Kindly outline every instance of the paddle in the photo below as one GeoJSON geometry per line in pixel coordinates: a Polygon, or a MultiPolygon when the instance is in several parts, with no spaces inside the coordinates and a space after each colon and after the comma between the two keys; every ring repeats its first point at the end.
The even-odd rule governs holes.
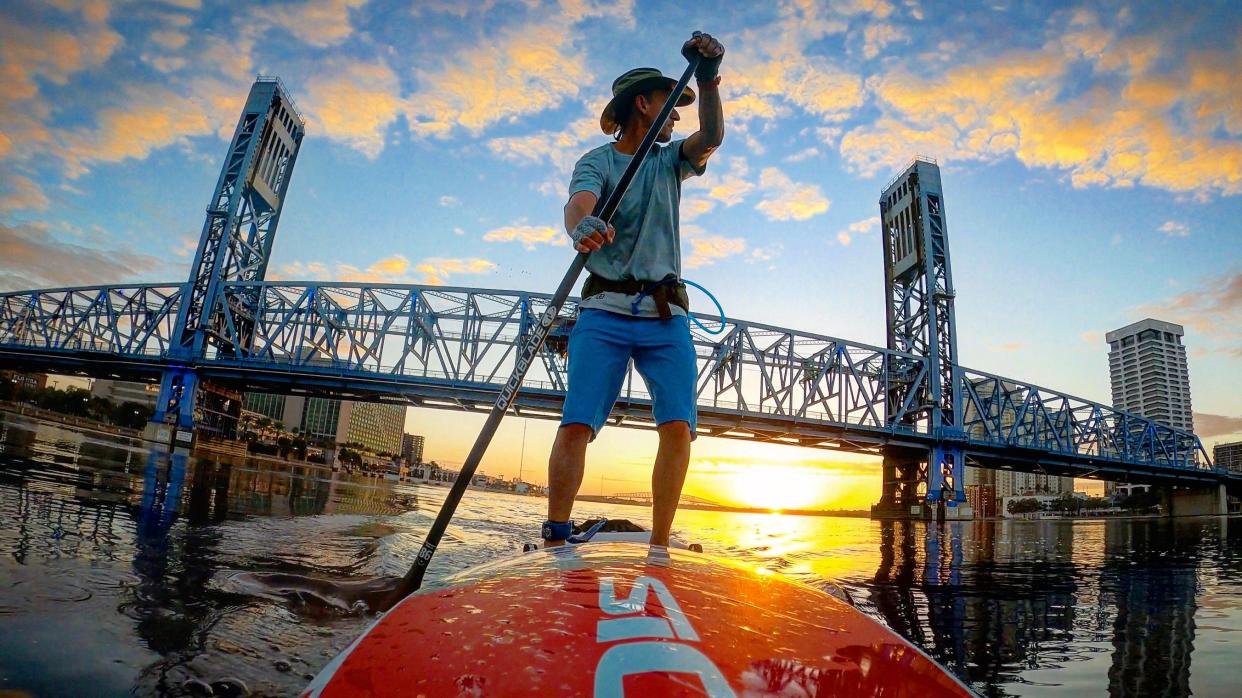
{"type": "MultiPolygon", "coordinates": [[[[531,335],[521,347],[512,373],[502,389],[485,423],[440,510],[412,566],[393,593],[391,607],[420,587],[429,563],[457,507],[509,406],[517,395],[522,382],[586,263],[589,253],[579,252],[561,281],[548,307],[533,327],[531,335]]],[[[615,188],[605,200],[597,201],[592,214],[609,223],[637,171],[647,156],[698,66],[702,55],[696,51],[687,51],[689,64],[637,149],[615,188]]]]}

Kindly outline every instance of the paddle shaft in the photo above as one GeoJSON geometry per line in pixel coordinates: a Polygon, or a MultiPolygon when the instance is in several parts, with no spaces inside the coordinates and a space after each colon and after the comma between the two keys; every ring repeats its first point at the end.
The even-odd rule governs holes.
{"type": "MultiPolygon", "coordinates": [[[[580,252],[575,258],[560,283],[547,308],[532,328],[530,335],[521,347],[512,373],[502,389],[486,421],[441,508],[412,566],[394,592],[393,605],[420,587],[430,561],[465,491],[469,485],[500,423],[519,391],[522,382],[586,263],[589,253],[580,252]]],[[[610,221],[633,178],[647,156],[698,66],[701,56],[696,50],[688,59],[689,64],[637,149],[617,185],[605,200],[597,201],[592,214],[606,222],[610,221]]]]}

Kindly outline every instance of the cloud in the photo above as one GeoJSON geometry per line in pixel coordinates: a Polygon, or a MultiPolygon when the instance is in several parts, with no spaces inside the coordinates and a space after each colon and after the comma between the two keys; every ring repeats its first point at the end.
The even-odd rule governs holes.
{"type": "Polygon", "coordinates": [[[854,236],[870,233],[878,230],[880,224],[880,220],[879,216],[873,216],[866,219],[855,222],[850,224],[845,228],[837,232],[836,238],[842,245],[846,246],[850,245],[854,236]]]}
{"type": "Polygon", "coordinates": [[[448,258],[432,257],[413,264],[402,255],[394,255],[378,260],[364,269],[350,264],[339,263],[332,266],[319,262],[305,262],[297,261],[282,265],[268,275],[274,280],[326,280],[356,283],[379,283],[445,285],[452,275],[488,273],[497,269],[497,265],[489,260],[478,258],[448,258]]]}
{"type": "Polygon", "coordinates": [[[683,197],[681,201],[680,216],[680,221],[691,221],[713,210],[716,202],[696,197],[683,197]]]}
{"type": "Polygon", "coordinates": [[[260,5],[256,6],[253,11],[256,18],[265,22],[270,28],[286,30],[300,41],[315,47],[324,48],[342,43],[352,35],[353,29],[350,21],[349,12],[366,4],[367,0],[306,0],[299,2],[289,2],[260,5]]]}
{"type": "Polygon", "coordinates": [[[308,117],[314,130],[361,152],[372,160],[384,150],[386,129],[402,110],[404,102],[399,95],[399,83],[397,75],[383,62],[373,62],[330,60],[308,80],[305,101],[308,117]]]}
{"type": "Polygon", "coordinates": [[[1123,36],[1101,27],[1089,13],[1061,14],[1045,25],[1045,42],[1038,48],[1016,47],[928,74],[923,65],[899,67],[869,79],[866,84],[882,114],[877,120],[853,128],[842,137],[841,154],[853,169],[865,175],[894,170],[916,152],[954,160],[996,161],[1011,156],[1029,167],[1063,171],[1074,188],[1150,186],[1176,192],[1242,194],[1242,91],[1236,90],[1236,76],[1242,68],[1242,48],[1234,41],[1225,49],[1195,48],[1182,53],[1172,24],[1161,35],[1123,36]]]}
{"type": "Polygon", "coordinates": [[[721,169],[710,171],[703,177],[691,179],[686,185],[695,189],[705,189],[709,198],[722,203],[727,207],[735,205],[743,201],[746,196],[757,187],[746,179],[749,169],[746,159],[742,157],[729,157],[719,164],[721,169]]]}
{"type": "MultiPolygon", "coordinates": [[[[541,131],[525,135],[490,138],[484,145],[496,156],[510,161],[525,164],[551,164],[550,171],[535,185],[538,190],[548,195],[561,196],[566,194],[570,175],[576,162],[588,149],[588,144],[598,143],[601,135],[598,125],[598,111],[588,110],[588,114],[574,119],[565,128],[541,131]]],[[[604,101],[598,107],[602,111],[604,101]]]]}
{"type": "Polygon", "coordinates": [[[789,163],[794,163],[803,161],[820,155],[821,153],[817,147],[809,147],[785,157],[782,161],[789,163]]]}
{"type": "Polygon", "coordinates": [[[491,125],[551,109],[578,96],[583,86],[591,84],[593,76],[585,67],[584,54],[573,45],[572,17],[580,13],[589,13],[589,9],[575,8],[575,12],[543,21],[502,29],[479,42],[468,36],[462,41],[463,49],[444,59],[438,67],[415,70],[419,88],[407,100],[406,112],[411,132],[418,135],[445,137],[459,129],[477,134],[491,125]]]}
{"type": "Polygon", "coordinates": [[[50,4],[31,4],[30,11],[0,18],[0,114],[0,159],[27,159],[37,155],[44,155],[56,145],[54,135],[48,124],[55,111],[65,105],[50,101],[41,89],[48,84],[53,89],[63,87],[79,74],[103,66],[124,43],[122,36],[107,26],[109,4],[101,2],[87,2],[74,7],[59,8],[50,4]]]}
{"type": "Polygon", "coordinates": [[[685,263],[686,269],[695,269],[709,266],[722,259],[744,253],[748,247],[744,239],[706,234],[687,235],[687,241],[691,247],[691,252],[685,263]]]}
{"type": "Polygon", "coordinates": [[[146,277],[165,268],[165,261],[158,258],[133,252],[124,248],[103,250],[67,242],[52,235],[50,226],[43,224],[28,224],[8,225],[0,223],[0,288],[10,290],[120,283],[146,277]]]}
{"type": "Polygon", "coordinates": [[[1026,348],[1027,344],[1024,342],[1004,342],[990,345],[989,350],[996,352],[1016,352],[1026,348]]]}
{"type": "Polygon", "coordinates": [[[1195,434],[1204,439],[1238,433],[1242,433],[1242,417],[1234,417],[1195,412],[1193,416],[1195,427],[1195,434]]]}
{"type": "Polygon", "coordinates": [[[768,167],[761,172],[759,186],[765,198],[755,207],[770,219],[784,221],[795,220],[802,221],[829,210],[830,202],[823,194],[817,185],[795,182],[776,168],[768,167]]]}
{"type": "Polygon", "coordinates": [[[1170,220],[1159,226],[1157,230],[1169,237],[1186,237],[1190,235],[1190,231],[1189,227],[1186,223],[1170,220]]]}
{"type": "Polygon", "coordinates": [[[461,202],[459,198],[449,195],[442,195],[438,201],[439,205],[443,207],[455,207],[460,206],[461,202]]]}
{"type": "Polygon", "coordinates": [[[863,105],[865,97],[861,78],[808,49],[811,44],[831,35],[842,34],[848,29],[850,16],[867,13],[887,5],[879,2],[870,8],[859,7],[863,3],[825,4],[794,0],[777,4],[777,21],[741,33],[727,60],[729,71],[724,87],[731,128],[739,128],[747,138],[747,122],[754,120],[770,121],[786,116],[795,108],[828,121],[837,122],[847,118],[863,105]]]}
{"type": "Polygon", "coordinates": [[[455,274],[479,274],[488,273],[497,269],[497,265],[489,260],[478,258],[428,258],[416,266],[415,270],[422,275],[420,283],[438,285],[442,285],[446,283],[449,276],[455,274]]]}
{"type": "Polygon", "coordinates": [[[766,247],[758,247],[752,248],[749,257],[748,262],[765,262],[770,261],[780,256],[783,252],[784,246],[780,243],[774,243],[766,247]]]}
{"type": "Polygon", "coordinates": [[[511,242],[516,241],[521,243],[526,250],[534,250],[537,245],[564,246],[569,244],[569,239],[566,234],[551,226],[539,226],[517,225],[515,226],[505,226],[491,230],[484,234],[483,239],[489,242],[511,242]]]}
{"type": "Polygon", "coordinates": [[[1158,318],[1192,328],[1202,335],[1216,342],[1216,349],[1236,358],[1242,358],[1242,268],[1219,275],[1202,279],[1198,287],[1159,302],[1142,306],[1136,311],[1144,316],[1158,318]]]}
{"type": "Polygon", "coordinates": [[[886,23],[867,24],[863,31],[863,38],[864,42],[863,53],[864,58],[869,59],[875,58],[888,44],[900,42],[909,42],[910,38],[905,31],[886,23]]]}
{"type": "Polygon", "coordinates": [[[0,210],[7,211],[26,209],[35,210],[44,210],[48,208],[50,201],[40,186],[27,177],[15,173],[0,173],[0,210]]]}
{"type": "Polygon", "coordinates": [[[219,93],[208,90],[190,95],[172,89],[150,85],[135,85],[124,89],[126,105],[101,109],[96,115],[94,125],[61,132],[59,136],[63,146],[58,149],[67,175],[76,178],[88,172],[92,164],[98,162],[117,162],[127,159],[144,159],[157,149],[177,143],[186,143],[189,137],[214,134],[234,120],[242,105],[244,92],[235,89],[231,102],[232,109],[225,110],[212,98],[219,93]]]}

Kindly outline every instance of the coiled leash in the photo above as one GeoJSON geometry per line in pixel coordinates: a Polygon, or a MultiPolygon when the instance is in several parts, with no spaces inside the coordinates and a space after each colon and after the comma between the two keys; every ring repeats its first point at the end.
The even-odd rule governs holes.
{"type": "Polygon", "coordinates": [[[670,275],[661,280],[644,286],[637,294],[631,304],[631,311],[632,315],[638,315],[641,301],[649,296],[659,299],[666,296],[667,292],[657,292],[661,288],[675,288],[679,283],[691,286],[703,292],[713,303],[716,307],[720,322],[720,326],[714,330],[707,327],[696,317],[687,311],[687,315],[691,321],[703,331],[712,335],[717,335],[723,332],[727,323],[727,317],[721,304],[718,300],[708,289],[697,283],[683,278],[679,280],[674,276],[670,275]]]}

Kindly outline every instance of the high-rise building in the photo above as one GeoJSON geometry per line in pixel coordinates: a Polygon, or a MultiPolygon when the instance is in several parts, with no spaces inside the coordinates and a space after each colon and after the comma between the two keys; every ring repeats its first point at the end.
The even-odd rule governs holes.
{"type": "Polygon", "coordinates": [[[423,455],[425,439],[424,436],[405,433],[402,438],[402,446],[401,455],[407,464],[414,465],[423,463],[423,455]]]}
{"type": "Polygon", "coordinates": [[[402,435],[406,407],[402,405],[347,401],[299,396],[285,396],[251,392],[244,395],[245,409],[268,417],[283,424],[286,429],[298,429],[309,436],[334,440],[337,444],[352,443],[360,444],[376,453],[400,454],[402,448],[402,435]]]}
{"type": "Polygon", "coordinates": [[[1215,444],[1213,451],[1213,463],[1215,466],[1236,472],[1242,472],[1242,441],[1237,442],[1215,444]]]}
{"type": "Polygon", "coordinates": [[[1106,338],[1110,346],[1109,361],[1113,406],[1117,409],[1135,414],[1178,429],[1193,431],[1189,375],[1185,348],[1182,343],[1183,326],[1149,318],[1107,333],[1106,338]]]}

